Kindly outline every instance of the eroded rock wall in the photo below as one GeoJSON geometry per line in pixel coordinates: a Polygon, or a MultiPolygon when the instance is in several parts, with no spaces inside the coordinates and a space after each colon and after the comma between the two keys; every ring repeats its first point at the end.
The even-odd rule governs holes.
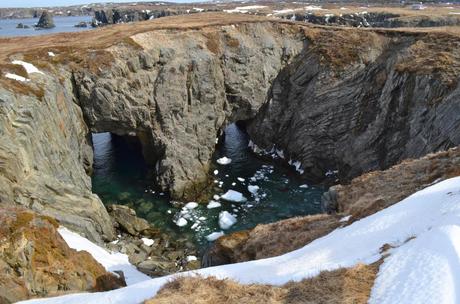
{"type": "Polygon", "coordinates": [[[145,157],[156,169],[159,184],[170,191],[175,198],[191,198],[199,192],[207,178],[210,160],[220,131],[229,122],[253,117],[263,102],[273,80],[281,69],[304,48],[304,37],[299,27],[266,22],[204,28],[198,31],[156,31],[134,35],[130,47],[120,46],[113,47],[110,51],[114,58],[113,64],[98,75],[85,70],[74,73],[78,90],[79,102],[91,132],[109,131],[119,135],[137,134],[143,144],[145,157]],[[132,44],[137,44],[138,48],[133,53],[132,44]]]}
{"type": "MultiPolygon", "coordinates": [[[[57,219],[63,224],[86,235],[91,240],[100,242],[103,238],[112,239],[113,231],[110,219],[100,199],[91,192],[91,181],[85,169],[89,170],[92,165],[92,149],[87,140],[88,130],[84,122],[82,112],[75,102],[69,74],[66,81],[64,76],[62,82],[52,75],[35,73],[30,75],[31,80],[28,86],[17,84],[17,90],[40,88],[27,95],[0,88],[0,205],[20,205],[57,219]]],[[[66,75],[64,70],[62,76],[66,75]]]]}

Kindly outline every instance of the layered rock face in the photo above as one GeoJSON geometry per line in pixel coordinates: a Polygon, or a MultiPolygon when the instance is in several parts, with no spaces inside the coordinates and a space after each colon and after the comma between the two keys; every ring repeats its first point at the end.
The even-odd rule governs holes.
{"type": "MultiPolygon", "coordinates": [[[[57,78],[47,74],[30,74],[31,84],[27,85],[13,83],[15,91],[0,88],[0,205],[20,205],[57,219],[64,225],[83,234],[93,241],[101,242],[102,238],[112,239],[114,235],[111,221],[100,199],[91,192],[91,181],[85,170],[92,167],[92,149],[88,140],[88,130],[84,122],[80,108],[75,103],[71,81],[67,80],[62,83],[57,78]]],[[[61,75],[71,77],[64,70],[61,75]]]]}
{"type": "Polygon", "coordinates": [[[104,291],[126,286],[123,280],[108,272],[88,253],[83,251],[78,252],[69,248],[56,229],[58,225],[56,221],[48,217],[38,215],[30,211],[17,208],[0,208],[0,215],[0,266],[0,303],[11,303],[33,297],[55,296],[60,294],[85,291],[104,291]]]}
{"type": "Polygon", "coordinates": [[[294,62],[282,71],[273,83],[266,102],[248,127],[249,134],[260,148],[270,150],[273,146],[284,151],[284,156],[288,159],[300,161],[305,176],[317,182],[336,172],[342,181],[346,181],[367,171],[387,168],[403,159],[420,157],[428,153],[445,149],[460,144],[460,87],[458,83],[458,70],[451,68],[459,62],[459,53],[454,49],[459,43],[458,38],[451,41],[452,48],[442,46],[444,37],[427,35],[419,36],[415,34],[381,35],[368,31],[361,32],[359,36],[343,31],[330,31],[327,37],[320,33],[312,35],[312,48],[298,56],[294,62]],[[331,43],[325,48],[317,43],[323,39],[331,43]]]}
{"type": "Polygon", "coordinates": [[[299,27],[267,22],[263,23],[243,24],[204,28],[199,31],[155,31],[133,35],[131,45],[138,45],[136,52],[124,45],[112,47],[113,63],[98,74],[83,70],[74,73],[78,99],[88,125],[92,132],[110,132],[123,136],[137,136],[142,144],[145,159],[155,168],[159,184],[177,198],[192,198],[200,192],[207,177],[208,166],[220,131],[229,121],[242,120],[253,117],[263,102],[272,81],[284,66],[304,48],[303,35],[299,27]]]}

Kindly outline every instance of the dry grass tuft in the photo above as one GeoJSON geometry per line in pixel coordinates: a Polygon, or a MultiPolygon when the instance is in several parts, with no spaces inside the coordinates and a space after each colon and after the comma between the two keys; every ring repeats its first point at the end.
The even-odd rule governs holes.
{"type": "Polygon", "coordinates": [[[186,304],[224,303],[229,304],[238,303],[258,303],[275,304],[288,303],[295,304],[306,303],[317,304],[326,303],[330,304],[337,303],[356,304],[367,303],[380,263],[380,262],[369,265],[358,265],[352,268],[345,268],[333,271],[323,271],[318,276],[298,282],[292,282],[280,287],[253,284],[249,285],[242,285],[231,280],[219,280],[213,277],[206,278],[198,277],[181,277],[164,285],[155,298],[144,302],[148,304],[186,304]]]}

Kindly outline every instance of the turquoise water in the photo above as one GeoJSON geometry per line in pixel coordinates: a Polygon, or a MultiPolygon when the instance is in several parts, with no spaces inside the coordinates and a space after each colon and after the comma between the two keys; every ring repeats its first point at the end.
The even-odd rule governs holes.
{"type": "Polygon", "coordinates": [[[208,202],[200,202],[198,207],[181,214],[182,209],[171,204],[167,195],[152,187],[153,182],[139,150],[131,150],[111,139],[110,133],[93,134],[95,157],[94,161],[93,192],[97,193],[105,204],[115,203],[128,205],[136,210],[138,215],[175,237],[183,237],[194,240],[202,249],[209,244],[205,237],[211,233],[221,230],[218,224],[219,213],[225,210],[234,215],[238,221],[230,229],[222,231],[226,233],[251,228],[260,223],[266,223],[301,215],[315,214],[320,212],[320,198],[325,189],[311,185],[306,188],[305,182],[300,180],[294,170],[258,158],[248,148],[248,135],[234,124],[226,128],[224,143],[218,147],[213,160],[213,167],[210,174],[214,176],[213,193],[220,195],[231,189],[242,193],[248,200],[244,203],[233,203],[220,200],[221,208],[207,209],[208,202]],[[224,156],[232,159],[231,164],[223,166],[216,163],[216,159],[224,156]],[[180,216],[188,221],[185,227],[178,227],[175,223],[180,216]],[[260,188],[255,196],[248,191],[248,185],[256,185],[260,188]],[[215,176],[214,170],[219,170],[215,176]]]}
{"type": "Polygon", "coordinates": [[[19,36],[29,36],[42,35],[54,33],[65,32],[75,32],[89,30],[92,28],[89,26],[86,28],[78,28],[73,26],[83,21],[90,22],[92,18],[91,16],[70,16],[66,17],[60,16],[55,16],[53,18],[56,26],[51,29],[43,29],[37,30],[32,27],[38,22],[39,18],[6,19],[0,19],[0,37],[19,36]],[[31,27],[27,29],[17,29],[16,27],[18,23],[22,23],[29,26],[31,27]]]}

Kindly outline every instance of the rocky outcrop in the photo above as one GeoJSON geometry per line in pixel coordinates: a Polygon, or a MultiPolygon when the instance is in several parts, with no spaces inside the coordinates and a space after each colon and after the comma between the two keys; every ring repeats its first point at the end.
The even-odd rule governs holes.
{"type": "Polygon", "coordinates": [[[387,28],[410,27],[426,27],[449,26],[455,26],[460,25],[460,18],[454,15],[448,16],[420,16],[416,15],[412,16],[402,16],[398,14],[383,12],[358,12],[360,13],[342,14],[337,15],[333,14],[317,14],[313,13],[299,14],[287,14],[280,16],[285,19],[311,23],[321,25],[345,26],[360,27],[387,28]]]}
{"type": "MultiPolygon", "coordinates": [[[[364,31],[357,35],[346,35],[347,30],[329,32],[327,37],[320,33],[310,35],[312,48],[298,56],[295,61],[283,70],[274,81],[266,102],[256,116],[248,125],[248,132],[258,148],[283,150],[286,160],[298,161],[305,177],[317,182],[325,180],[328,176],[336,174],[343,183],[367,171],[385,169],[407,158],[415,158],[460,144],[460,122],[458,115],[460,108],[460,87],[458,83],[459,69],[452,69],[451,64],[441,59],[444,55],[454,62],[460,62],[459,54],[452,47],[441,51],[442,36],[427,35],[422,37],[415,34],[401,35],[379,35],[374,32],[364,31]],[[322,48],[321,39],[325,44],[322,48]]],[[[452,46],[458,44],[458,39],[454,39],[452,46]]]]}
{"type": "Polygon", "coordinates": [[[113,24],[134,22],[149,20],[169,16],[179,15],[186,14],[186,11],[176,10],[163,9],[157,10],[147,10],[131,9],[116,8],[112,9],[99,10],[94,12],[94,17],[91,24],[93,27],[102,26],[113,24]]]}
{"type": "Polygon", "coordinates": [[[27,210],[15,208],[0,208],[0,303],[10,303],[34,297],[47,297],[70,293],[86,291],[104,291],[126,286],[125,282],[113,274],[109,273],[87,252],[70,249],[56,229],[58,225],[54,219],[36,214],[27,210]]]}
{"type": "Polygon", "coordinates": [[[53,17],[51,13],[47,11],[43,11],[37,24],[35,27],[41,29],[47,29],[54,28],[55,26],[53,19],[53,17]]]}
{"type": "Polygon", "coordinates": [[[118,239],[108,244],[109,249],[127,254],[130,262],[143,272],[150,276],[154,277],[166,275],[186,270],[190,270],[199,268],[200,264],[194,244],[186,239],[178,238],[174,240],[171,236],[156,229],[145,220],[137,217],[135,211],[127,206],[119,205],[108,205],[109,213],[113,219],[118,233],[118,239]]]}
{"type": "Polygon", "coordinates": [[[138,34],[131,37],[132,41],[139,48],[133,53],[132,49],[122,45],[111,48],[113,64],[97,75],[87,70],[75,71],[74,78],[78,93],[79,104],[83,110],[87,124],[93,132],[110,132],[123,136],[137,136],[142,144],[145,158],[155,169],[159,185],[170,190],[174,198],[193,198],[202,191],[206,183],[210,160],[215,148],[216,138],[229,121],[248,119],[255,115],[263,101],[272,81],[282,67],[303,49],[303,35],[299,28],[268,22],[264,23],[230,25],[206,28],[200,31],[155,31],[138,34]]]}

